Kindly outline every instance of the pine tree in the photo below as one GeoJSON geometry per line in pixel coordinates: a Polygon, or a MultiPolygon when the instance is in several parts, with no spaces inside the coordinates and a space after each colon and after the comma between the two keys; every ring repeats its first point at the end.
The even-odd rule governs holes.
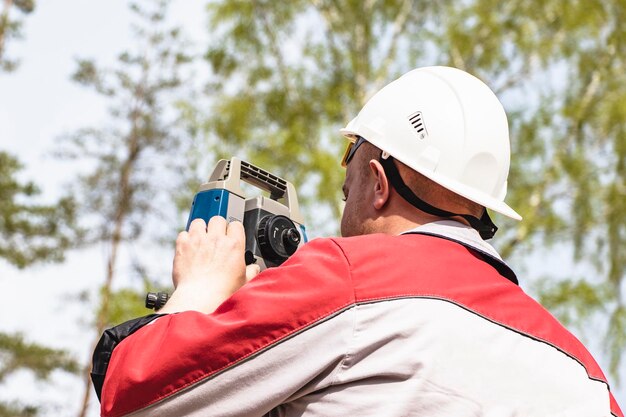
{"type": "MultiPolygon", "coordinates": [[[[74,226],[74,202],[69,198],[63,198],[56,204],[46,205],[35,202],[39,191],[33,182],[21,183],[16,178],[21,166],[16,158],[0,150],[0,258],[21,269],[38,262],[63,260],[64,252],[76,242],[77,232],[74,226]]],[[[30,371],[39,379],[46,380],[51,372],[58,369],[73,373],[77,372],[78,364],[66,351],[47,347],[27,341],[19,334],[0,332],[0,384],[5,383],[9,377],[17,371],[25,369],[30,371]]],[[[36,416],[41,407],[21,403],[17,401],[0,401],[0,417],[9,416],[36,416]]]]}
{"type": "MultiPolygon", "coordinates": [[[[79,367],[77,361],[70,357],[67,352],[42,346],[38,344],[27,342],[21,334],[10,334],[0,333],[0,374],[0,383],[7,380],[10,375],[22,369],[26,369],[32,371],[38,379],[47,380],[52,372],[56,370],[61,370],[72,373],[78,373],[79,367]]],[[[19,402],[0,402],[0,417],[28,417],[35,416],[42,410],[37,406],[20,404],[19,402]]]]}
{"type": "MultiPolygon", "coordinates": [[[[79,236],[74,224],[75,206],[71,198],[66,197],[53,204],[41,204],[37,200],[41,190],[32,182],[21,183],[17,178],[19,172],[23,167],[16,157],[0,149],[0,258],[18,268],[22,269],[39,262],[54,261],[62,261],[65,251],[75,243],[79,236]]],[[[75,374],[78,370],[78,364],[66,351],[47,347],[25,340],[22,334],[0,332],[0,385],[4,383],[17,371],[27,370],[33,373],[37,379],[47,380],[53,370],[61,370],[75,374]]],[[[22,14],[30,14],[34,8],[34,2],[30,0],[5,0],[0,15],[0,71],[10,72],[16,69],[17,61],[6,58],[5,50],[8,39],[20,37],[21,20],[12,18],[14,10],[22,14]]],[[[34,417],[41,411],[41,407],[16,401],[0,401],[0,417],[34,417]]]]}
{"type": "Polygon", "coordinates": [[[8,39],[21,37],[21,27],[22,21],[18,18],[11,18],[17,13],[23,15],[30,14],[35,8],[35,0],[4,0],[2,10],[0,13],[0,70],[8,72],[12,71],[17,67],[18,61],[7,58],[5,52],[8,39]]]}
{"type": "MultiPolygon", "coordinates": [[[[17,180],[17,176],[22,167],[16,158],[0,150],[0,258],[18,268],[22,269],[39,262],[52,261],[62,261],[65,251],[73,245],[79,237],[74,224],[75,206],[71,198],[63,198],[51,205],[41,204],[36,201],[39,193],[38,187],[32,182],[23,183],[17,180]]],[[[0,384],[5,383],[9,377],[17,371],[25,369],[30,371],[39,379],[46,380],[51,372],[58,369],[73,373],[78,371],[78,364],[65,350],[53,349],[34,343],[26,341],[22,335],[0,332],[0,384]]],[[[16,402],[0,401],[0,416],[35,416],[40,411],[40,407],[16,402]]]]}
{"type": "Polygon", "coordinates": [[[71,197],[63,197],[54,204],[40,204],[35,201],[40,191],[33,182],[21,183],[16,178],[18,172],[23,168],[17,159],[4,151],[0,151],[0,234],[2,238],[0,242],[0,257],[19,268],[24,268],[36,262],[49,261],[61,261],[66,250],[75,244],[79,236],[74,221],[76,208],[75,203],[71,197]]]}

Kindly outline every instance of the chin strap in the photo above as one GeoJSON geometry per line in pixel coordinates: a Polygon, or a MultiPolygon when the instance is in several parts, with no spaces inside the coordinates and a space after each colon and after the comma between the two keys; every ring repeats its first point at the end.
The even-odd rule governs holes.
{"type": "Polygon", "coordinates": [[[468,221],[471,227],[478,231],[481,237],[486,240],[492,238],[498,229],[489,216],[486,208],[480,219],[471,215],[454,213],[440,209],[429,204],[415,195],[411,190],[404,182],[395,164],[392,155],[384,159],[381,154],[379,161],[383,167],[390,183],[400,195],[410,204],[422,211],[436,216],[449,218],[454,217],[461,217],[468,221]]]}

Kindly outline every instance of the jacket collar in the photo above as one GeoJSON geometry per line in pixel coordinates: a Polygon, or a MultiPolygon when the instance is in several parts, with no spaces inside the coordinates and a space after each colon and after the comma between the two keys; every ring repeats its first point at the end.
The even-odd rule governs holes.
{"type": "Polygon", "coordinates": [[[513,271],[502,259],[496,250],[488,243],[484,241],[476,230],[462,223],[452,220],[442,220],[425,224],[404,232],[400,234],[423,234],[443,238],[460,244],[482,255],[483,260],[491,265],[502,275],[517,285],[518,283],[517,277],[513,271]]]}

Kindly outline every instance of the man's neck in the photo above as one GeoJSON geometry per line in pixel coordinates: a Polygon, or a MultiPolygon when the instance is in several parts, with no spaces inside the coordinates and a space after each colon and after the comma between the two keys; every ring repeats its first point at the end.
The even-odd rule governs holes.
{"type": "Polygon", "coordinates": [[[445,219],[440,217],[432,216],[424,213],[424,215],[414,215],[409,218],[399,215],[391,215],[383,218],[375,224],[374,229],[370,232],[375,233],[382,233],[390,235],[398,235],[408,230],[411,230],[422,225],[445,219]]]}

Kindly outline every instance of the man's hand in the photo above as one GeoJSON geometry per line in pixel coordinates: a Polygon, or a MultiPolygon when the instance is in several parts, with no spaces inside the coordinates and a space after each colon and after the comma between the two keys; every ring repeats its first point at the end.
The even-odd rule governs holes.
{"type": "Polygon", "coordinates": [[[176,242],[176,252],[173,265],[173,282],[176,290],[159,313],[171,313],[190,310],[211,313],[225,300],[259,272],[259,266],[253,265],[246,268],[244,259],[245,243],[245,236],[243,225],[239,222],[228,223],[223,217],[216,216],[210,219],[208,225],[201,219],[197,219],[192,222],[188,232],[180,232],[176,242]]]}

